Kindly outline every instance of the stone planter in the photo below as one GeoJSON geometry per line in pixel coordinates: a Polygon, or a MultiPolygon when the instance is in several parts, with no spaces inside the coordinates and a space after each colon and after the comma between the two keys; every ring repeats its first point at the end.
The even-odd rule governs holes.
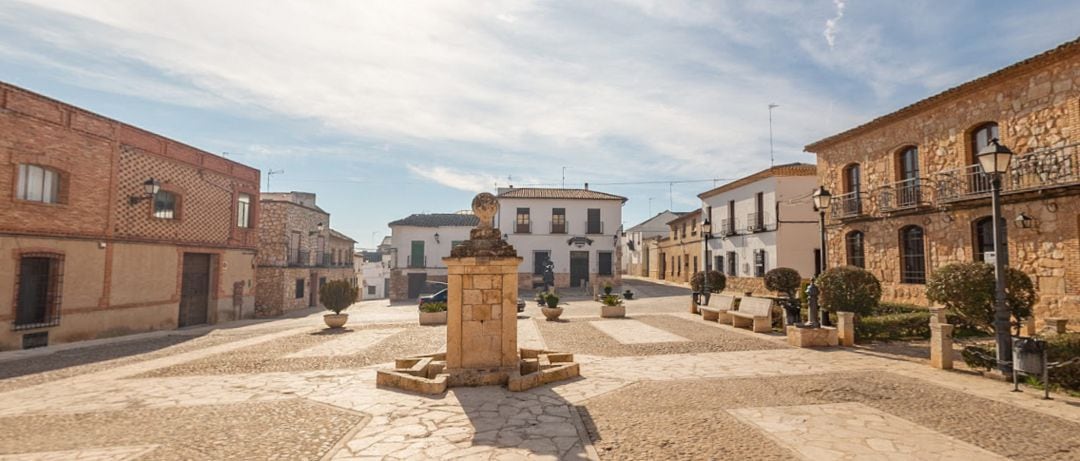
{"type": "Polygon", "coordinates": [[[548,321],[553,321],[557,320],[561,315],[564,309],[560,307],[552,308],[546,307],[542,307],[541,309],[544,315],[548,321]]]}
{"type": "Polygon", "coordinates": [[[346,323],[348,318],[348,314],[325,314],[324,317],[324,321],[326,325],[330,328],[342,328],[346,323]]]}
{"type": "Polygon", "coordinates": [[[606,318],[621,318],[625,317],[625,305],[609,306],[605,305],[601,307],[601,317],[606,318]]]}
{"type": "Polygon", "coordinates": [[[425,312],[421,311],[419,314],[419,323],[422,325],[443,325],[447,323],[447,311],[433,312],[425,312]]]}

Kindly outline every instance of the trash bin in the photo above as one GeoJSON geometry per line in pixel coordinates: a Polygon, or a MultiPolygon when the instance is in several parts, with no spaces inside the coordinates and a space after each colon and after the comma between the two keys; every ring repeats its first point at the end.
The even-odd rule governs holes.
{"type": "Polygon", "coordinates": [[[1037,376],[1042,376],[1046,365],[1044,352],[1047,350],[1047,341],[1026,337],[1019,337],[1014,339],[1013,344],[1013,363],[1015,368],[1019,371],[1025,374],[1037,376]]]}

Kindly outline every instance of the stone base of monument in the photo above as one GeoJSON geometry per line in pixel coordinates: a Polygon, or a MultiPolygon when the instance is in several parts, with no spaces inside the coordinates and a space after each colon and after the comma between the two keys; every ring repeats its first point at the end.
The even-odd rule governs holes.
{"type": "Polygon", "coordinates": [[[812,347],[830,347],[838,345],[838,329],[833,327],[804,328],[791,325],[786,327],[787,341],[790,346],[807,348],[812,347]]]}
{"type": "Polygon", "coordinates": [[[465,369],[455,370],[446,369],[446,353],[429,354],[395,360],[395,368],[390,370],[378,370],[376,384],[377,388],[391,388],[425,394],[441,394],[451,387],[468,387],[494,385],[506,385],[511,392],[523,391],[546,384],[580,376],[579,364],[574,362],[572,354],[544,350],[520,349],[520,360],[518,368],[465,369]]]}

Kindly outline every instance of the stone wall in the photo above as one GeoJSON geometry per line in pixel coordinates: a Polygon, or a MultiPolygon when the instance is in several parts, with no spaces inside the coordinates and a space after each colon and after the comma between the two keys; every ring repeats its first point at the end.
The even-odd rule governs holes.
{"type": "Polygon", "coordinates": [[[1004,217],[1008,225],[1008,251],[1010,263],[1030,275],[1036,283],[1040,298],[1035,317],[1062,316],[1080,322],[1080,186],[1080,172],[1075,171],[1080,154],[1074,144],[1080,142],[1080,44],[1076,42],[927,100],[859,128],[807,146],[807,150],[818,154],[819,181],[835,195],[846,192],[841,176],[845,166],[858,163],[861,167],[864,217],[842,221],[829,218],[829,266],[847,263],[843,237],[855,229],[864,232],[866,267],[884,282],[884,299],[926,305],[925,285],[900,283],[899,229],[910,224],[924,228],[927,276],[944,264],[973,260],[975,251],[973,221],[991,214],[988,198],[949,202],[942,201],[937,193],[942,171],[972,165],[970,131],[986,122],[997,122],[1001,142],[1017,153],[1014,162],[1026,154],[1044,155],[1047,151],[1066,160],[1063,164],[1030,176],[1038,181],[1030,191],[1005,195],[1004,217]],[[907,146],[917,146],[924,205],[906,213],[886,212],[878,198],[885,186],[899,180],[897,153],[907,146]],[[1037,228],[1020,229],[1014,220],[1021,212],[1033,218],[1037,228]],[[1044,181],[1061,179],[1064,174],[1066,186],[1052,187],[1044,181]]]}
{"type": "Polygon", "coordinates": [[[754,296],[767,295],[771,296],[773,293],[765,289],[763,278],[757,277],[732,277],[728,276],[726,280],[726,287],[724,291],[734,293],[741,295],[747,292],[752,292],[754,296]]]}

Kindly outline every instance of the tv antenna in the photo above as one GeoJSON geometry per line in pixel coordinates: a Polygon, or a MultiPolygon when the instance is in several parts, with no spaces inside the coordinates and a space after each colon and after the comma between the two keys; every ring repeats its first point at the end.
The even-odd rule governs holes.
{"type": "Polygon", "coordinates": [[[271,189],[270,188],[270,184],[271,176],[273,175],[282,174],[286,173],[284,169],[276,170],[271,169],[266,172],[267,179],[267,185],[266,190],[268,193],[271,189]]]}
{"type": "Polygon", "coordinates": [[[773,136],[772,117],[772,110],[780,106],[774,103],[770,103],[768,106],[769,114],[769,129],[770,151],[770,167],[774,166],[773,136]]]}

